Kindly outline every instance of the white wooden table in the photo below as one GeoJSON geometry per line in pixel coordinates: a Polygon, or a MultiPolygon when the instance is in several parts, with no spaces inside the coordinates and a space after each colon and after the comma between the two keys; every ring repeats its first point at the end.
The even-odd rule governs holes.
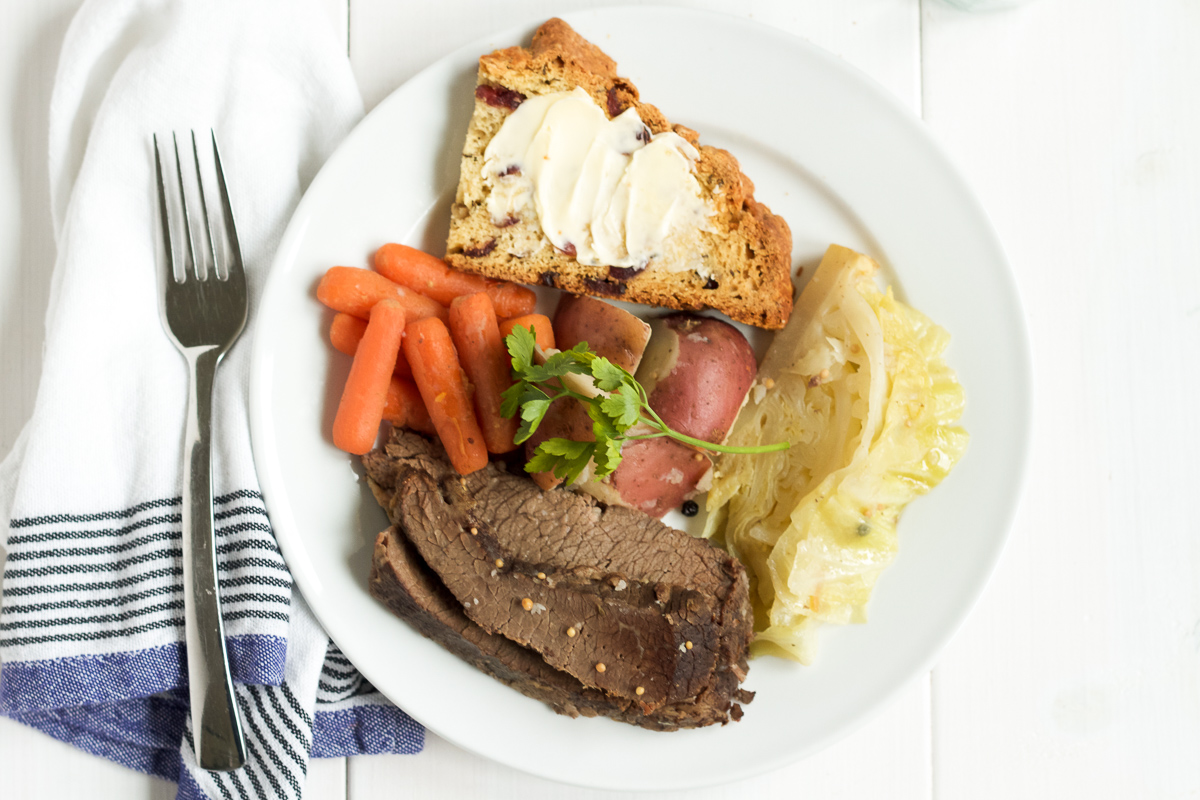
{"type": "MultiPolygon", "coordinates": [[[[936,0],[676,0],[675,5],[722,10],[770,24],[830,50],[883,84],[924,119],[979,193],[1006,245],[1024,298],[1036,352],[1036,422],[1032,472],[1005,558],[979,606],[934,668],[854,735],[792,767],[735,785],[685,793],[689,799],[759,796],[874,798],[1167,798],[1200,796],[1200,523],[1193,502],[1198,493],[1200,357],[1200,4],[1197,0],[1037,0],[1016,11],[966,15],[936,0]]],[[[54,249],[47,207],[47,105],[62,37],[79,0],[0,0],[0,453],[9,450],[34,405],[54,249]]],[[[375,0],[328,0],[329,24],[344,36],[368,109],[425,65],[496,28],[589,6],[587,0],[442,0],[423,4],[375,0]]],[[[431,735],[422,755],[315,761],[308,779],[308,798],[429,797],[601,798],[615,795],[555,785],[480,759],[431,735]]],[[[174,785],[130,772],[0,717],[0,797],[170,798],[174,785]]]]}

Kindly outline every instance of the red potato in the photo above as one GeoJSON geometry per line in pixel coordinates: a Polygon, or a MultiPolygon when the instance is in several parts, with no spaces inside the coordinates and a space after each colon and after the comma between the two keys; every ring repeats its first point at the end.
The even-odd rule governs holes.
{"type": "MultiPolygon", "coordinates": [[[[650,325],[620,308],[590,297],[564,295],[560,301],[553,322],[554,338],[558,348],[564,350],[586,340],[591,350],[632,372],[636,370],[650,336],[650,325]]],[[[526,442],[526,459],[531,458],[538,445],[549,438],[560,437],[581,441],[593,441],[592,423],[585,409],[577,402],[569,398],[553,403],[535,434],[526,442]]],[[[549,473],[536,473],[531,477],[544,489],[552,488],[562,481],[549,473]]]]}
{"type": "Polygon", "coordinates": [[[710,458],[687,445],[669,438],[627,441],[622,449],[622,462],[607,482],[620,498],[618,502],[658,518],[670,511],[679,509],[684,501],[696,493],[696,487],[712,466],[710,458]]]}
{"type": "Polygon", "coordinates": [[[564,295],[560,301],[553,320],[554,337],[559,350],[567,350],[582,341],[588,342],[590,349],[632,373],[636,371],[651,335],[651,327],[634,315],[606,302],[585,296],[564,295]]]}
{"type": "Polygon", "coordinates": [[[676,313],[653,321],[651,342],[636,373],[637,378],[647,392],[649,404],[671,428],[683,434],[714,443],[722,442],[736,418],[757,372],[757,363],[753,349],[738,329],[722,321],[686,313],[676,313]]]}
{"type": "MultiPolygon", "coordinates": [[[[752,348],[737,328],[719,320],[678,312],[651,322],[653,334],[635,376],[647,391],[649,403],[671,429],[695,438],[716,443],[722,442],[736,418],[756,372],[757,364],[752,348]]],[[[680,442],[666,438],[631,442],[624,445],[622,463],[609,479],[609,486],[618,495],[620,503],[658,517],[679,506],[694,493],[712,464],[708,456],[680,442]]]]}

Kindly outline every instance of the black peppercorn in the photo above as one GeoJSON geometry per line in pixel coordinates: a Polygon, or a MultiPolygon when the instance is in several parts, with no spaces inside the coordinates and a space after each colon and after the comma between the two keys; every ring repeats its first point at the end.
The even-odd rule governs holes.
{"type": "Polygon", "coordinates": [[[687,500],[682,505],[681,511],[684,516],[691,517],[695,516],[699,510],[698,504],[692,500],[687,500]]]}

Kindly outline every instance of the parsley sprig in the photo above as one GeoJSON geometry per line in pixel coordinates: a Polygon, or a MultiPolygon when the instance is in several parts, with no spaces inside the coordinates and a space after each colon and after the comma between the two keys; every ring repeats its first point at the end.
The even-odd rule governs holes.
{"type": "Polygon", "coordinates": [[[595,441],[585,442],[555,437],[541,443],[525,467],[531,473],[551,471],[569,484],[575,481],[591,461],[595,462],[594,478],[599,479],[612,473],[622,461],[621,448],[626,441],[667,437],[710,451],[733,453],[762,453],[788,449],[788,443],[743,447],[721,445],[694,438],[671,429],[649,405],[646,391],[628,371],[591,351],[585,342],[550,356],[543,365],[534,362],[535,337],[530,327],[516,326],[505,341],[512,361],[514,384],[502,394],[501,412],[506,418],[520,414],[520,424],[514,442],[523,444],[534,434],[554,401],[569,396],[582,403],[591,419],[595,441]],[[569,380],[561,380],[571,373],[591,378],[600,394],[592,396],[570,389],[569,380]],[[635,425],[645,426],[651,432],[627,434],[635,425]]]}

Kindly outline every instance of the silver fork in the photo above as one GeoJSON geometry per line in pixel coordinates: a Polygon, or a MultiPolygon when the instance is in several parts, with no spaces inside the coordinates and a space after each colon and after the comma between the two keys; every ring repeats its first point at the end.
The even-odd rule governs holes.
{"type": "Polygon", "coordinates": [[[201,210],[212,267],[204,271],[196,256],[177,140],[173,138],[184,237],[182,281],[177,279],[161,153],[154,135],[157,187],[167,264],[160,309],[164,328],[187,362],[190,375],[185,435],[182,518],[185,625],[192,720],[197,762],[206,770],[235,770],[246,762],[240,709],[233,690],[221,613],[214,536],[211,447],[212,397],[217,364],[244,328],[248,309],[248,296],[241,254],[216,138],[212,133],[213,151],[230,257],[221,275],[201,177],[200,159],[194,131],[191,136],[201,210]]]}

